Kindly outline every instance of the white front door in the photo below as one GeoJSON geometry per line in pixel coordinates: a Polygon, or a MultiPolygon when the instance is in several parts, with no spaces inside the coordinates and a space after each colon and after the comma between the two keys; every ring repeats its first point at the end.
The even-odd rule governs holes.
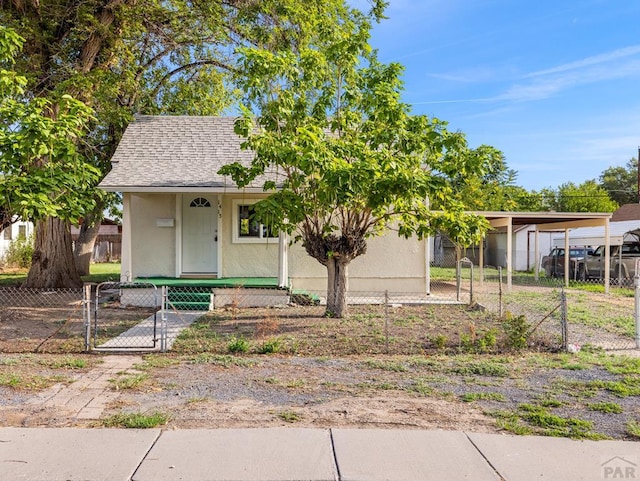
{"type": "Polygon", "coordinates": [[[182,274],[213,274],[217,272],[218,213],[217,196],[213,195],[183,195],[182,230],[182,274]]]}

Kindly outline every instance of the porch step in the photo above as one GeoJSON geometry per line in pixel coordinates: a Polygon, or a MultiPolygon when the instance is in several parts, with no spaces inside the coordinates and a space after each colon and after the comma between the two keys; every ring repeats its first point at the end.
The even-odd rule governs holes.
{"type": "Polygon", "coordinates": [[[210,307],[210,302],[203,303],[205,302],[170,302],[171,307],[178,311],[208,311],[210,307]]]}
{"type": "Polygon", "coordinates": [[[188,288],[170,287],[168,293],[168,299],[171,305],[177,310],[194,310],[205,311],[209,310],[211,303],[211,290],[206,288],[188,288]]]}

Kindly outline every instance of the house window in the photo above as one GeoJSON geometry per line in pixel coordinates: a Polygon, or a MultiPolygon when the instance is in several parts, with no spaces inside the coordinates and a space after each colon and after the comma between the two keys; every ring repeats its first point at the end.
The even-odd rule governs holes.
{"type": "Polygon", "coordinates": [[[12,226],[8,226],[8,227],[4,229],[3,234],[3,239],[6,240],[12,240],[12,226]]]}
{"type": "Polygon", "coordinates": [[[278,237],[278,232],[276,232],[267,225],[261,223],[253,219],[255,211],[252,203],[243,202],[238,200],[233,202],[234,206],[234,242],[265,242],[270,238],[274,238],[278,237]]]}
{"type": "Polygon", "coordinates": [[[211,203],[207,199],[202,197],[197,197],[199,198],[195,198],[190,204],[190,207],[211,207],[211,203]]]}
{"type": "Polygon", "coordinates": [[[27,236],[26,231],[26,225],[19,225],[18,228],[18,237],[26,239],[27,236]]]}

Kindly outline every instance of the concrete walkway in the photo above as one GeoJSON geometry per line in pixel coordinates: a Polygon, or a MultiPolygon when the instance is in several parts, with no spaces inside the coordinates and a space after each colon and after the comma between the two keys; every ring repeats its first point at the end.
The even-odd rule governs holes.
{"type": "Polygon", "coordinates": [[[462,432],[407,430],[308,429],[288,428],[260,429],[182,430],[162,431],[158,429],[142,430],[51,428],[0,428],[0,478],[8,480],[53,481],[176,481],[180,480],[199,481],[433,481],[459,480],[492,481],[640,479],[640,443],[616,441],[574,441],[566,439],[466,433],[462,432]]]}
{"type": "MultiPolygon", "coordinates": [[[[157,312],[157,315],[152,315],[116,337],[105,342],[94,349],[96,351],[121,352],[133,351],[138,352],[159,352],[162,348],[161,341],[163,325],[161,318],[161,314],[157,312]]],[[[206,314],[206,312],[200,311],[174,311],[165,313],[166,319],[164,322],[165,336],[165,351],[170,349],[182,330],[189,326],[197,319],[206,314]]]]}

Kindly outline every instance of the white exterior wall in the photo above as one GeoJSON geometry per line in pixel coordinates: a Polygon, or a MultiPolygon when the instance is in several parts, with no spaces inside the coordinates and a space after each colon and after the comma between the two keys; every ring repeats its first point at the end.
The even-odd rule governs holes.
{"type": "MultiPolygon", "coordinates": [[[[130,225],[131,233],[130,240],[131,244],[130,275],[131,280],[141,276],[147,277],[151,276],[174,277],[176,273],[176,227],[178,223],[176,215],[176,194],[129,194],[129,200],[130,220],[123,219],[123,230],[130,225]],[[156,219],[174,219],[174,227],[159,227],[156,219]]],[[[124,258],[126,240],[123,239],[123,260],[122,274],[126,275],[126,266],[129,260],[124,258]]]]}
{"type": "MultiPolygon", "coordinates": [[[[425,241],[419,241],[415,238],[407,239],[398,237],[393,231],[384,236],[371,238],[367,241],[368,247],[365,254],[353,260],[349,266],[349,291],[354,292],[382,292],[386,290],[393,292],[410,292],[417,293],[426,291],[426,282],[425,241]]],[[[293,289],[305,289],[315,291],[326,291],[327,285],[327,269],[316,260],[309,256],[301,245],[295,245],[290,248],[289,265],[289,274],[293,289]]]]}

